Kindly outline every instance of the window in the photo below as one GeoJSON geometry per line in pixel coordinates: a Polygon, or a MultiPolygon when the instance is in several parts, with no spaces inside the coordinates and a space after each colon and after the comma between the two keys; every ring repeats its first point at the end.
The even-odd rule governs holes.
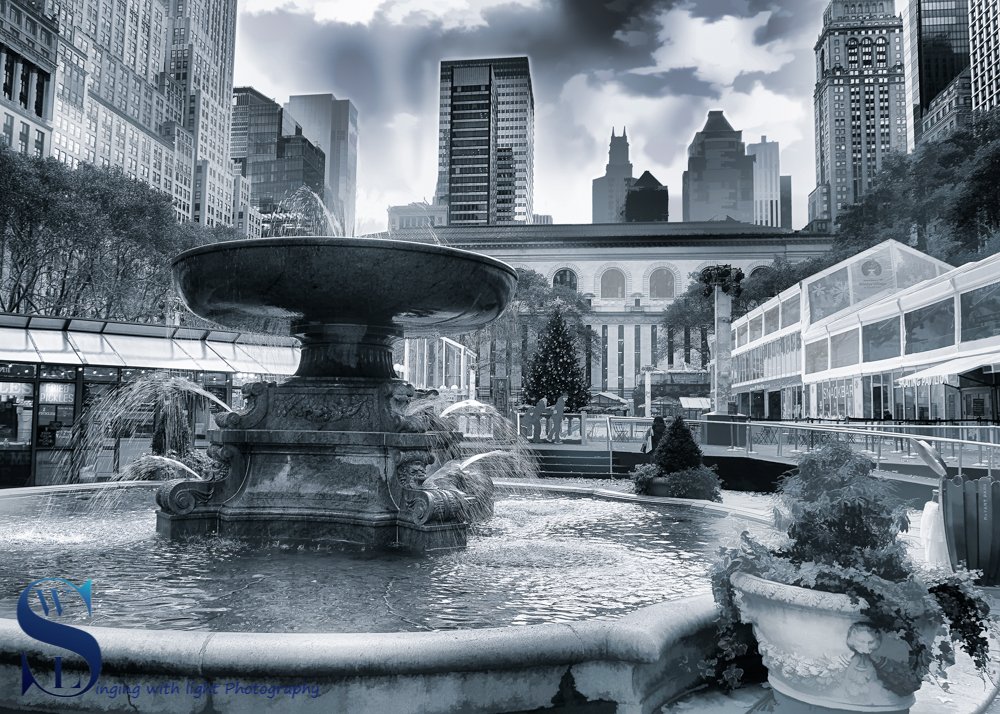
{"type": "Polygon", "coordinates": [[[578,288],[578,278],[574,271],[567,269],[561,269],[554,274],[553,283],[553,287],[564,287],[576,291],[578,288]]]}
{"type": "Polygon", "coordinates": [[[615,269],[609,269],[602,274],[601,281],[601,298],[608,298],[612,299],[625,297],[625,277],[621,270],[615,269]]]}
{"type": "Polygon", "coordinates": [[[674,277],[672,272],[664,267],[653,271],[650,277],[650,297],[656,299],[670,299],[674,297],[674,277]]]}
{"type": "Polygon", "coordinates": [[[905,313],[904,319],[906,346],[906,354],[917,353],[936,349],[954,344],[954,302],[951,298],[922,308],[905,313]]]}

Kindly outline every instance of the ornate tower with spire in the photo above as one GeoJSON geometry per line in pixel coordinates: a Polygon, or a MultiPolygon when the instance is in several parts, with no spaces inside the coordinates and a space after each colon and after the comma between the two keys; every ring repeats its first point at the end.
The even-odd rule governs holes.
{"type": "Polygon", "coordinates": [[[593,179],[592,200],[592,223],[617,223],[625,221],[624,214],[625,199],[629,188],[634,182],[632,174],[632,165],[629,159],[629,146],[626,128],[621,136],[616,136],[613,127],[610,141],[609,156],[605,176],[593,179]]]}

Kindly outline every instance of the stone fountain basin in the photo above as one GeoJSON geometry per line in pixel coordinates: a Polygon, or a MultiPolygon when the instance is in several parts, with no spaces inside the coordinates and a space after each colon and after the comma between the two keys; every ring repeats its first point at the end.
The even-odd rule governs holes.
{"type": "MultiPolygon", "coordinates": [[[[713,651],[716,609],[711,596],[706,595],[645,607],[617,620],[426,633],[284,634],[179,631],[84,627],[100,644],[103,664],[98,686],[141,685],[141,693],[136,699],[92,689],[81,696],[57,699],[33,688],[22,697],[20,653],[51,666],[52,656],[66,653],[28,638],[13,620],[0,619],[0,706],[4,711],[227,712],[351,712],[357,714],[418,711],[427,714],[463,711],[490,712],[567,711],[601,711],[637,714],[648,712],[693,686],[699,679],[696,663],[713,651]],[[304,694],[267,696],[229,690],[232,683],[262,687],[302,687],[304,694]],[[213,696],[194,698],[186,687],[213,683],[218,686],[213,696]],[[160,695],[146,688],[164,686],[160,695]],[[180,692],[167,693],[174,683],[180,692]]],[[[74,670],[70,659],[64,663],[63,676],[88,676],[85,668],[74,670]]]]}
{"type": "Polygon", "coordinates": [[[480,328],[498,317],[511,299],[517,282],[516,270],[499,260],[467,251],[435,245],[388,240],[320,237],[292,237],[221,242],[188,250],[173,259],[173,281],[188,308],[196,315],[233,328],[268,329],[267,320],[288,320],[303,323],[342,323],[393,326],[414,335],[437,331],[467,331],[480,328]]]}
{"type": "MultiPolygon", "coordinates": [[[[103,667],[98,687],[81,696],[57,699],[34,689],[21,696],[21,652],[43,672],[51,673],[52,657],[68,653],[35,641],[23,633],[14,619],[0,619],[0,711],[218,712],[273,711],[428,712],[480,711],[484,712],[583,711],[647,714],[700,682],[697,664],[714,651],[717,610],[711,595],[697,595],[643,607],[615,619],[423,632],[291,633],[223,632],[115,627],[80,627],[95,636],[101,648],[103,667]],[[261,687],[300,687],[302,694],[268,696],[225,690],[231,683],[261,687]],[[108,687],[141,685],[140,697],[110,696],[108,687]],[[189,682],[193,687],[216,684],[216,694],[197,697],[185,690],[189,682]],[[177,685],[178,693],[155,693],[155,687],[177,685]]],[[[679,505],[706,512],[766,523],[760,515],[707,502],[652,498],[584,488],[538,484],[537,490],[586,495],[607,500],[679,505]]],[[[126,484],[95,484],[28,489],[29,494],[123,488],[126,484]]],[[[79,674],[86,681],[87,672],[72,655],[64,660],[64,679],[79,674]]]]}

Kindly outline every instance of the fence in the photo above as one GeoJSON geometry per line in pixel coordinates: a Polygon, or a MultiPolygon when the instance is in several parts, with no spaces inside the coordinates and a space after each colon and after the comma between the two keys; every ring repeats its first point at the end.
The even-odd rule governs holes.
{"type": "MultiPolygon", "coordinates": [[[[842,443],[868,456],[881,465],[908,464],[923,465],[923,461],[913,448],[913,439],[918,438],[934,446],[948,465],[956,467],[960,475],[965,468],[985,469],[990,478],[994,468],[1000,468],[1000,445],[997,441],[996,427],[967,426],[887,425],[890,430],[880,430],[868,425],[857,428],[831,424],[808,424],[781,422],[738,422],[712,421],[713,427],[729,425],[730,429],[729,444],[720,446],[730,452],[743,452],[749,457],[760,456],[792,457],[818,449],[830,443],[842,443]],[[933,431],[944,429],[956,430],[963,438],[943,436],[933,431]]],[[[607,417],[607,443],[609,451],[637,449],[653,420],[646,418],[607,417]]],[[[702,443],[707,420],[691,420],[686,422],[691,428],[696,442],[702,443]]]]}

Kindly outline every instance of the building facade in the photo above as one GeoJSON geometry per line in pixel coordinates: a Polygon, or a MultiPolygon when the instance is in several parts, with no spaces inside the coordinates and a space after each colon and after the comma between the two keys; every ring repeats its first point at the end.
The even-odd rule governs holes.
{"type": "MultiPolygon", "coordinates": [[[[755,418],[781,419],[812,418],[922,419],[957,418],[954,400],[948,409],[943,391],[928,402],[929,392],[895,392],[897,380],[944,358],[959,342],[954,321],[960,310],[947,307],[955,300],[955,285],[972,285],[957,277],[969,271],[969,266],[956,268],[894,241],[886,241],[805,279],[733,322],[733,390],[740,412],[755,418]]],[[[1000,333],[990,308],[977,308],[985,330],[1000,333]]]]}
{"type": "MultiPolygon", "coordinates": [[[[134,412],[121,416],[121,433],[107,433],[95,450],[74,449],[74,441],[84,432],[82,418],[91,403],[118,386],[158,373],[171,373],[195,383],[237,410],[245,407],[240,386],[255,381],[288,377],[296,370],[300,352],[293,339],[273,336],[259,336],[218,330],[131,324],[95,320],[0,313],[0,488],[64,483],[76,475],[77,465],[88,464],[91,479],[106,480],[131,461],[150,452],[153,422],[151,409],[138,404],[134,412]]],[[[198,447],[205,448],[212,415],[203,403],[192,416],[192,433],[198,447]]]]}
{"type": "Polygon", "coordinates": [[[988,111],[1000,105],[1000,8],[994,0],[969,0],[970,55],[973,111],[988,111]]]}
{"type": "Polygon", "coordinates": [[[747,223],[754,223],[754,160],[746,155],[741,131],[734,130],[720,110],[709,111],[705,127],[696,134],[688,150],[688,168],[683,174],[683,221],[688,222],[734,220],[747,223]]]}
{"type": "Polygon", "coordinates": [[[240,168],[241,174],[250,180],[250,204],[263,214],[290,213],[298,208],[286,205],[288,200],[304,185],[318,197],[324,196],[325,157],[322,151],[303,135],[301,127],[291,114],[275,102],[251,87],[237,87],[233,93],[233,112],[231,145],[232,159],[240,168]]]}
{"type": "Polygon", "coordinates": [[[901,5],[904,33],[903,53],[908,123],[907,141],[909,150],[922,141],[924,122],[933,101],[969,64],[969,0],[905,0],[901,5]]]}
{"type": "Polygon", "coordinates": [[[44,12],[42,4],[26,0],[7,0],[0,3],[0,144],[20,153],[40,157],[49,156],[51,149],[52,119],[54,88],[59,39],[57,20],[44,12]]]}
{"type": "Polygon", "coordinates": [[[609,151],[609,158],[604,176],[594,179],[592,183],[592,223],[617,223],[624,222],[624,210],[626,193],[633,180],[631,163],[629,159],[629,145],[627,135],[627,130],[623,127],[623,135],[617,136],[612,128],[609,151]]]}
{"type": "Polygon", "coordinates": [[[835,223],[840,211],[864,197],[885,156],[894,151],[907,151],[907,119],[904,78],[902,21],[893,11],[893,2],[858,3],[833,0],[825,9],[821,34],[815,46],[817,80],[814,92],[816,157],[816,186],[809,198],[809,220],[835,223]]]}
{"type": "Polygon", "coordinates": [[[669,222],[669,194],[668,187],[660,183],[649,171],[645,171],[638,179],[630,183],[626,192],[623,210],[623,222],[669,222]]]}
{"type": "MultiPolygon", "coordinates": [[[[584,317],[595,338],[585,350],[584,364],[592,393],[607,392],[630,400],[636,387],[643,387],[643,369],[697,373],[694,384],[707,381],[708,335],[697,331],[673,330],[663,324],[662,311],[687,289],[692,274],[711,264],[727,263],[740,267],[748,274],[781,256],[794,263],[829,251],[830,237],[787,232],[772,228],[731,222],[685,223],[651,223],[461,227],[448,226],[433,230],[415,229],[371,236],[438,242],[489,255],[516,267],[540,272],[550,284],[574,289],[590,304],[591,312],[584,317]]],[[[519,334],[506,336],[507,344],[489,338],[489,331],[482,331],[471,348],[478,356],[476,367],[481,399],[491,398],[490,389],[497,384],[516,401],[522,385],[521,367],[537,344],[537,334],[522,323],[519,334]]]]}
{"type": "Polygon", "coordinates": [[[778,142],[768,142],[766,136],[762,136],[760,143],[746,145],[746,155],[754,157],[753,173],[754,223],[760,225],[782,227],[782,198],[780,168],[780,154],[778,142]]]}
{"type": "Polygon", "coordinates": [[[527,57],[442,61],[440,77],[440,107],[438,173],[435,202],[449,205],[448,225],[472,225],[530,223],[533,215],[534,135],[534,104],[529,62],[527,57]]]}
{"type": "Polygon", "coordinates": [[[783,174],[780,178],[780,189],[781,211],[780,227],[788,230],[792,230],[792,176],[783,174]]]}
{"type": "Polygon", "coordinates": [[[304,135],[325,153],[324,202],[340,224],[342,235],[351,236],[355,234],[357,182],[358,120],[357,110],[349,99],[338,100],[333,94],[292,95],[284,106],[300,124],[304,135]]]}
{"type": "Polygon", "coordinates": [[[390,231],[422,227],[435,227],[447,225],[448,213],[448,206],[443,204],[429,204],[425,202],[414,202],[406,205],[390,206],[388,210],[388,225],[390,231]]]}
{"type": "Polygon", "coordinates": [[[959,128],[971,122],[972,112],[971,69],[967,67],[940,92],[931,102],[923,117],[923,127],[920,142],[935,141],[945,138],[959,128]]]}
{"type": "Polygon", "coordinates": [[[232,221],[232,181],[229,163],[229,123],[235,41],[236,0],[210,0],[197,4],[156,0],[134,0],[129,3],[95,3],[88,0],[66,0],[52,6],[61,28],[52,117],[53,131],[51,155],[72,167],[82,161],[101,166],[114,166],[172,196],[177,218],[209,225],[230,225],[232,221]]]}
{"type": "Polygon", "coordinates": [[[261,213],[251,204],[251,188],[249,179],[242,175],[239,166],[234,164],[233,177],[233,227],[243,236],[247,238],[262,238],[262,228],[261,213]]]}

